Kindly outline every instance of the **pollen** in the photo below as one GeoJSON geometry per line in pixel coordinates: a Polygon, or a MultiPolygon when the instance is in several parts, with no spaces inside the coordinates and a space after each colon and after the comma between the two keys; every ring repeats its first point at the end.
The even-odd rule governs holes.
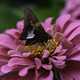
{"type": "Polygon", "coordinates": [[[50,52],[49,53],[53,52],[56,48],[58,46],[59,42],[58,43],[55,39],[51,39],[46,42],[48,43],[45,43],[45,45],[46,49],[50,52]]]}
{"type": "Polygon", "coordinates": [[[54,51],[57,47],[59,43],[59,42],[54,39],[50,39],[46,42],[41,43],[37,43],[30,45],[23,46],[20,50],[24,51],[25,52],[31,52],[32,54],[32,56],[42,55],[44,50],[48,50],[50,55],[53,51],[54,53],[54,51]]]}

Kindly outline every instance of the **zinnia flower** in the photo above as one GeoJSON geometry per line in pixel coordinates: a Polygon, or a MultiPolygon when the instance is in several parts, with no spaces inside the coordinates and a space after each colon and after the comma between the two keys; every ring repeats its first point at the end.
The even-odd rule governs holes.
{"type": "Polygon", "coordinates": [[[51,36],[53,37],[50,39],[42,45],[38,44],[30,45],[32,46],[25,45],[25,42],[21,40],[20,39],[22,31],[23,33],[24,25],[24,21],[19,21],[17,24],[16,28],[7,30],[0,34],[0,80],[80,80],[80,44],[80,21],[71,21],[71,17],[69,14],[65,14],[60,16],[59,17],[53,25],[52,22],[52,18],[50,17],[41,23],[41,24],[45,31],[46,32],[51,36]]]}

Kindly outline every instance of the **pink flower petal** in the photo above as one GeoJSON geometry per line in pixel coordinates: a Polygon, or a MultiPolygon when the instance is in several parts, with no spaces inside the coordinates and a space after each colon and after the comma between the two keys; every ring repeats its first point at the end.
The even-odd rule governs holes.
{"type": "Polygon", "coordinates": [[[19,30],[15,29],[8,29],[10,30],[6,30],[5,33],[12,36],[14,38],[19,39],[20,35],[20,34],[19,30]]]}
{"type": "Polygon", "coordinates": [[[56,25],[60,27],[61,30],[63,30],[65,26],[66,23],[70,20],[71,16],[68,14],[64,14],[60,16],[56,21],[56,25]]]}
{"type": "Polygon", "coordinates": [[[35,58],[35,60],[36,68],[39,69],[40,68],[42,64],[40,59],[39,58],[35,58]]]}
{"type": "Polygon", "coordinates": [[[8,61],[9,60],[4,57],[0,57],[0,66],[1,66],[5,64],[7,64],[8,61]]]}
{"type": "Polygon", "coordinates": [[[43,64],[42,67],[47,70],[51,70],[52,69],[52,65],[43,64]]]}
{"type": "Polygon", "coordinates": [[[62,44],[63,48],[68,49],[73,47],[73,43],[70,41],[66,39],[63,39],[62,44]]]}
{"type": "Polygon", "coordinates": [[[23,57],[21,52],[14,50],[10,50],[9,52],[8,50],[8,55],[11,57],[23,57]]]}
{"type": "Polygon", "coordinates": [[[53,32],[52,29],[53,29],[52,24],[52,17],[50,17],[43,22],[41,24],[45,31],[49,33],[53,32]]]}
{"type": "Polygon", "coordinates": [[[24,68],[19,71],[19,76],[24,77],[28,75],[28,71],[29,69],[33,69],[34,67],[34,65],[30,65],[32,66],[28,66],[24,68]]]}
{"type": "Polygon", "coordinates": [[[80,21],[75,21],[70,24],[69,25],[66,29],[64,33],[65,36],[69,35],[71,31],[79,27],[80,27],[80,21]]]}
{"type": "Polygon", "coordinates": [[[8,66],[12,66],[21,65],[31,65],[32,63],[32,61],[28,59],[20,58],[15,58],[17,57],[10,59],[8,62],[8,66]]]}
{"type": "Polygon", "coordinates": [[[63,56],[52,56],[56,58],[56,60],[64,60],[62,61],[66,60],[66,56],[62,55],[63,56]]]}
{"type": "Polygon", "coordinates": [[[59,69],[63,69],[65,66],[65,61],[61,60],[57,60],[52,58],[50,58],[50,60],[54,65],[55,67],[59,69]]]}
{"type": "Polygon", "coordinates": [[[76,45],[80,43],[80,34],[76,36],[70,41],[74,44],[72,45],[76,45]]]}
{"type": "Polygon", "coordinates": [[[29,68],[27,66],[25,69],[24,67],[21,71],[20,69],[19,76],[23,77],[27,75],[28,73],[29,68]]]}
{"type": "Polygon", "coordinates": [[[9,36],[5,34],[0,34],[0,45],[4,47],[12,49],[16,49],[18,45],[15,41],[14,39],[9,36]]]}
{"type": "Polygon", "coordinates": [[[21,55],[24,57],[28,57],[33,53],[29,52],[26,52],[21,55]]]}
{"type": "Polygon", "coordinates": [[[78,52],[77,55],[70,57],[69,60],[75,61],[79,61],[80,63],[80,54],[78,52]]]}
{"type": "Polygon", "coordinates": [[[72,10],[76,8],[80,2],[79,0],[66,0],[66,8],[68,11],[72,10]]]}
{"type": "Polygon", "coordinates": [[[1,68],[1,72],[6,73],[7,73],[11,72],[14,68],[9,66],[6,64],[7,65],[3,65],[1,68]]]}
{"type": "Polygon", "coordinates": [[[62,47],[61,43],[55,50],[53,54],[51,55],[56,55],[56,54],[61,52],[62,48],[62,47]]]}
{"type": "Polygon", "coordinates": [[[17,25],[17,29],[21,32],[23,31],[24,25],[24,20],[20,20],[22,21],[17,22],[16,27],[17,25]]]}
{"type": "Polygon", "coordinates": [[[48,50],[44,50],[42,58],[47,58],[49,55],[49,51],[48,50]]]}
{"type": "Polygon", "coordinates": [[[73,13],[72,11],[72,17],[75,19],[79,19],[80,17],[79,18],[80,14],[80,7],[79,7],[75,9],[73,13]]]}
{"type": "Polygon", "coordinates": [[[76,54],[80,52],[80,44],[79,44],[77,45],[76,45],[72,48],[66,51],[65,56],[66,54],[68,58],[72,57],[79,54],[76,54]]]}
{"type": "Polygon", "coordinates": [[[66,0],[66,9],[67,11],[71,11],[77,8],[78,5],[80,5],[80,0],[66,0]]]}
{"type": "Polygon", "coordinates": [[[68,38],[68,40],[72,40],[75,36],[80,35],[80,27],[79,27],[74,31],[72,33],[68,38]]]}
{"type": "Polygon", "coordinates": [[[4,76],[6,74],[0,71],[0,76],[4,76]]]}
{"type": "Polygon", "coordinates": [[[78,61],[80,61],[80,53],[79,55],[80,51],[80,44],[76,46],[75,46],[70,54],[69,60],[78,61]]]}

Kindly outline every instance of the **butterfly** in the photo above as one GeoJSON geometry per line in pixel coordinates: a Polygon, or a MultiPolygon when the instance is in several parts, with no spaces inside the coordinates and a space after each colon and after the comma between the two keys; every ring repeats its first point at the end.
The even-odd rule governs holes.
{"type": "Polygon", "coordinates": [[[33,12],[32,9],[29,8],[25,10],[24,13],[24,28],[20,38],[21,40],[25,40],[26,42],[26,44],[31,44],[40,43],[47,42],[48,39],[52,37],[47,33],[45,31],[40,23],[38,19],[33,12]]]}

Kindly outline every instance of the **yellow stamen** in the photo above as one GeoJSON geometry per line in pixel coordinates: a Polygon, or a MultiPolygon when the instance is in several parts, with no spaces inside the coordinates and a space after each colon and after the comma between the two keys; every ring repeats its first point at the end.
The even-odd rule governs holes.
{"type": "Polygon", "coordinates": [[[58,45],[60,43],[57,41],[53,38],[54,39],[50,39],[46,42],[42,43],[37,43],[30,45],[29,45],[22,47],[22,49],[21,50],[25,52],[32,52],[32,56],[42,55],[43,51],[46,49],[50,52],[48,53],[52,53],[58,45]]]}

